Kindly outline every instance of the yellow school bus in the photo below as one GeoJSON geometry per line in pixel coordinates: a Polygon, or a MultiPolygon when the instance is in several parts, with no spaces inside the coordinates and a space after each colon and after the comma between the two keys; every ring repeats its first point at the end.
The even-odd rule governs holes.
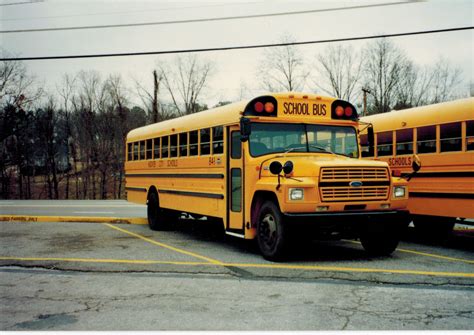
{"type": "MultiPolygon", "coordinates": [[[[414,226],[423,233],[439,235],[445,234],[451,231],[457,218],[474,218],[474,98],[467,98],[454,101],[363,117],[361,121],[367,122],[373,125],[376,137],[374,150],[364,155],[388,163],[395,174],[408,174],[412,161],[412,155],[417,154],[421,161],[422,170],[409,181],[410,188],[408,208],[413,217],[414,226]]],[[[362,134],[361,141],[363,147],[367,147],[367,136],[362,134]]]]}
{"type": "Polygon", "coordinates": [[[256,239],[263,256],[270,260],[282,259],[294,238],[301,238],[300,231],[309,231],[316,237],[329,237],[360,238],[364,248],[372,255],[388,255],[394,251],[399,241],[398,231],[408,224],[406,207],[408,199],[407,181],[402,178],[392,177],[387,163],[360,159],[360,148],[358,140],[358,117],[355,107],[348,102],[318,95],[291,92],[261,96],[248,101],[228,105],[135,129],[128,133],[125,169],[128,201],[147,205],[149,227],[154,230],[166,229],[177,214],[187,213],[219,220],[229,235],[247,239],[256,239]]]}

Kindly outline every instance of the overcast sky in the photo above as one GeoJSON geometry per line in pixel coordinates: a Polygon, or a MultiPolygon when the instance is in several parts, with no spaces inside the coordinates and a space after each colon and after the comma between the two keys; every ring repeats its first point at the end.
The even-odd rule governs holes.
{"type": "MultiPolygon", "coordinates": [[[[0,34],[1,46],[9,51],[23,57],[107,53],[138,52],[276,43],[285,34],[293,36],[296,41],[302,41],[439,29],[469,26],[473,26],[473,0],[434,0],[375,7],[310,13],[295,15],[177,24],[83,30],[13,33],[0,34]]],[[[72,0],[48,0],[24,4],[29,0],[0,0],[0,30],[49,28],[183,20],[336,8],[374,4],[384,4],[402,1],[251,1],[162,1],[100,0],[94,1],[72,0]]],[[[148,56],[63,60],[39,60],[26,62],[29,70],[48,88],[53,88],[64,73],[76,73],[80,70],[98,70],[105,76],[112,73],[120,73],[133,88],[133,78],[151,84],[151,72],[158,62],[171,60],[173,56],[156,56],[148,56]]],[[[473,30],[426,35],[399,37],[391,39],[417,64],[434,64],[439,57],[443,57],[462,69],[465,90],[473,78],[473,30]]],[[[241,82],[258,94],[259,85],[256,73],[259,60],[262,56],[263,49],[200,53],[200,57],[213,61],[216,66],[216,74],[209,83],[209,89],[203,102],[214,103],[220,100],[234,100],[239,97],[241,82]]],[[[300,50],[310,65],[316,54],[329,45],[301,45],[300,50]]],[[[350,42],[356,51],[368,41],[350,42]]]]}

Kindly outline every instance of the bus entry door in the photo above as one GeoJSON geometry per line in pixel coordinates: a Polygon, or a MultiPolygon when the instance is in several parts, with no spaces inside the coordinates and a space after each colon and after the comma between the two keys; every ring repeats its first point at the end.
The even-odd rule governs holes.
{"type": "Polygon", "coordinates": [[[242,147],[241,136],[239,128],[235,126],[228,128],[228,147],[227,154],[228,154],[227,177],[227,231],[235,234],[244,235],[244,181],[242,147]]]}

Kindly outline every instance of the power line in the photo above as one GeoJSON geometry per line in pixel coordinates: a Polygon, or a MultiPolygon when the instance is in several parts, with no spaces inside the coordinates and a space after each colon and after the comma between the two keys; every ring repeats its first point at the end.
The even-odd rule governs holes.
{"type": "Polygon", "coordinates": [[[195,19],[180,20],[153,22],[123,24],[102,25],[86,26],[75,26],[69,27],[49,28],[27,29],[5,30],[0,31],[0,33],[19,33],[42,32],[76,30],[114,28],[133,27],[144,26],[163,25],[176,24],[195,23],[234,20],[268,17],[286,16],[291,15],[307,14],[320,12],[339,11],[388,6],[407,4],[424,1],[426,0],[413,0],[411,1],[403,1],[388,3],[382,3],[366,5],[341,7],[322,9],[315,9],[274,13],[261,14],[245,15],[195,19]]]}
{"type": "Polygon", "coordinates": [[[220,51],[237,50],[287,46],[329,43],[354,41],[363,40],[408,36],[450,32],[468,30],[474,29],[474,25],[467,27],[461,27],[433,30],[421,31],[389,34],[354,37],[334,39],[318,40],[282,43],[235,46],[206,48],[190,49],[185,49],[162,51],[140,52],[119,53],[79,55],[48,56],[42,57],[26,57],[4,58],[0,58],[0,61],[17,61],[40,60],[68,59],[89,58],[117,57],[132,56],[156,55],[171,54],[192,53],[196,53],[216,51],[220,51]]]}
{"type": "Polygon", "coordinates": [[[92,13],[86,14],[62,15],[52,16],[32,17],[20,18],[0,19],[0,21],[22,21],[27,20],[50,19],[78,17],[94,16],[109,15],[125,14],[138,13],[143,13],[158,12],[172,10],[197,9],[216,7],[230,6],[241,5],[248,5],[260,3],[255,1],[253,2],[246,2],[232,3],[218,4],[208,5],[194,6],[174,7],[170,7],[155,9],[129,11],[111,12],[92,13]]]}
{"type": "Polygon", "coordinates": [[[40,2],[44,2],[44,0],[32,0],[28,1],[18,2],[8,3],[0,4],[0,6],[6,6],[19,5],[28,4],[32,4],[40,2]]]}

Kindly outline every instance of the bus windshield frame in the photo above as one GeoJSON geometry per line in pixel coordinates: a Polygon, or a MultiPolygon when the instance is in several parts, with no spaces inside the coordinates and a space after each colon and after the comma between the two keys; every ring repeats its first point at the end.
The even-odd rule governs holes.
{"type": "Polygon", "coordinates": [[[296,152],[294,153],[327,153],[341,155],[352,158],[359,158],[359,152],[358,137],[356,128],[352,126],[336,125],[310,124],[276,123],[251,123],[251,133],[249,139],[249,149],[251,157],[258,157],[269,154],[296,152]]]}

